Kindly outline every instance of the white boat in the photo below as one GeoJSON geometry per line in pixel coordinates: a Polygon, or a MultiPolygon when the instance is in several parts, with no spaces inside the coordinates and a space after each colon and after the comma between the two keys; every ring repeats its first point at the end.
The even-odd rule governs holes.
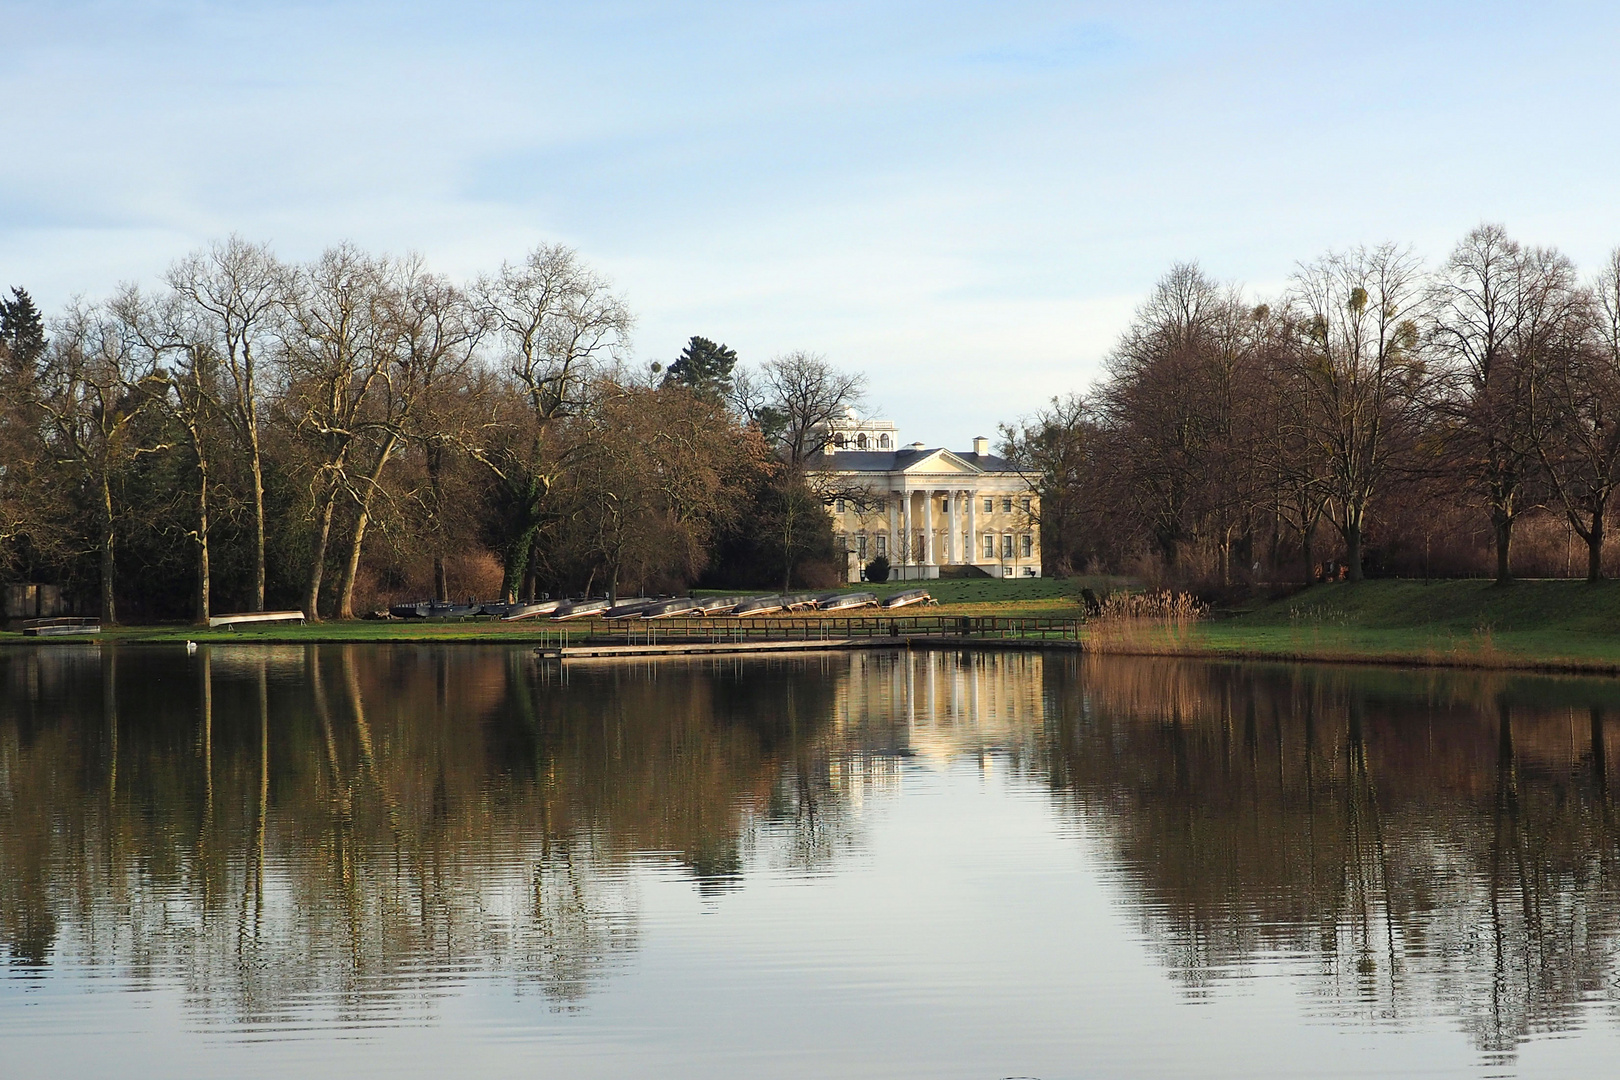
{"type": "Polygon", "coordinates": [[[826,611],[848,610],[878,605],[879,601],[875,594],[867,592],[854,592],[850,593],[834,594],[822,599],[818,605],[821,610],[826,611]]]}
{"type": "Polygon", "coordinates": [[[517,621],[524,620],[554,613],[565,601],[549,600],[535,603],[521,603],[510,605],[507,613],[502,617],[502,621],[517,621]]]}
{"type": "Polygon", "coordinates": [[[818,602],[817,597],[812,594],[795,594],[781,597],[782,606],[789,611],[795,611],[815,608],[818,602]]]}
{"type": "Polygon", "coordinates": [[[706,615],[717,615],[728,614],[747,599],[743,597],[718,597],[701,601],[698,606],[699,613],[706,615]]]}
{"type": "Polygon", "coordinates": [[[897,593],[882,602],[882,608],[891,609],[920,604],[938,604],[926,589],[912,589],[897,593]]]}
{"type": "Polygon", "coordinates": [[[602,599],[598,600],[581,600],[564,602],[551,614],[551,620],[560,621],[601,614],[609,608],[609,601],[602,599]]]}
{"type": "Polygon", "coordinates": [[[653,619],[700,614],[699,602],[689,597],[660,601],[650,605],[640,614],[642,619],[653,619]]]}

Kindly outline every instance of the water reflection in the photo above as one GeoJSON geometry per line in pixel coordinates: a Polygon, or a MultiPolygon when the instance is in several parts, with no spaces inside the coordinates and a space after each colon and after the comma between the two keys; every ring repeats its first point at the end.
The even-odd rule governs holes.
{"type": "Polygon", "coordinates": [[[1611,683],[1462,674],[1408,674],[1320,668],[1259,669],[1124,659],[1048,670],[1054,781],[1068,804],[1106,838],[1135,892],[1131,900],[1164,963],[1193,998],[1269,959],[1288,961],[1326,1016],[1389,1023],[1432,1015],[1454,1015],[1481,1050],[1505,1054],[1532,1034],[1577,1027],[1589,1002],[1615,1003],[1618,896],[1604,713],[1620,704],[1620,691],[1611,683]]]}
{"type": "Polygon", "coordinates": [[[908,775],[963,766],[1004,773],[1047,799],[1078,845],[1095,847],[1119,903],[1188,1001],[1211,1001],[1242,977],[1289,978],[1312,1014],[1346,1024],[1400,1027],[1439,1014],[1466,1031],[1480,1051],[1506,1056],[1535,1034],[1572,1030],[1615,1003],[1620,937],[1606,716],[1620,707],[1620,686],[1600,681],[1227,665],[1031,654],[859,653],[772,660],[545,665],[521,649],[409,646],[236,646],[177,651],[63,646],[0,651],[0,934],[13,980],[46,979],[60,969],[107,973],[136,988],[179,985],[197,1021],[247,1033],[420,1021],[468,979],[494,977],[560,1011],[576,1010],[634,961],[646,930],[640,882],[646,873],[683,875],[700,894],[720,897],[762,875],[831,880],[869,855],[869,803],[900,798],[908,775]]]}

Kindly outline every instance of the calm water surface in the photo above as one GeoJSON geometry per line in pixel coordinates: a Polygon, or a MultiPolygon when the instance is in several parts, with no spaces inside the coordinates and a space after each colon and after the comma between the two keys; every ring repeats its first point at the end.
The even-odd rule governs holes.
{"type": "Polygon", "coordinates": [[[58,646],[0,651],[0,1071],[6,1077],[419,1076],[690,1077],[1607,1076],[1620,1050],[1620,879],[1612,773],[1620,682],[1019,654],[833,653],[782,659],[545,665],[522,649],[473,646],[238,646],[183,650],[58,646]]]}

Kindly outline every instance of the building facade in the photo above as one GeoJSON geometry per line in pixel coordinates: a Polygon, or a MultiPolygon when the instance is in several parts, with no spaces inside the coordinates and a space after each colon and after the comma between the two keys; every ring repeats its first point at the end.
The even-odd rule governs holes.
{"type": "Polygon", "coordinates": [[[896,426],[885,420],[859,420],[852,416],[831,431],[824,449],[805,462],[821,489],[828,493],[834,531],[857,570],[879,554],[888,557],[892,579],[911,580],[938,578],[942,568],[958,568],[951,572],[1003,578],[1041,577],[1037,496],[1010,462],[989,453],[988,438],[975,438],[972,452],[957,452],[916,442],[902,447],[896,426]]]}

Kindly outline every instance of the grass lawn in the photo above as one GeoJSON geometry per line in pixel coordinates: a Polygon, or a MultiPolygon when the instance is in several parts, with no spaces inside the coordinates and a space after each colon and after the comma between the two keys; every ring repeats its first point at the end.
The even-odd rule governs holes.
{"type": "Polygon", "coordinates": [[[1620,668],[1620,582],[1520,581],[1500,588],[1485,580],[1419,581],[1390,580],[1318,585],[1292,596],[1214,618],[1200,625],[1188,639],[1188,648],[1214,653],[1353,659],[1385,658],[1430,663],[1460,663],[1508,667],[1535,664],[1620,668]]]}

